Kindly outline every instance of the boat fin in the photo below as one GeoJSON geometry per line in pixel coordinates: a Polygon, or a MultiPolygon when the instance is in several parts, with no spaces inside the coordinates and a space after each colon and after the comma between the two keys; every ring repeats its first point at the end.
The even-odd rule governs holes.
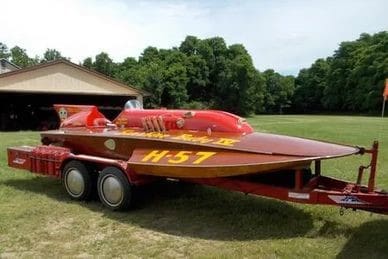
{"type": "Polygon", "coordinates": [[[71,105],[55,104],[54,107],[59,117],[61,124],[60,128],[83,127],[91,127],[104,126],[111,122],[105,118],[103,114],[99,112],[96,106],[88,105],[71,105]]]}
{"type": "Polygon", "coordinates": [[[88,112],[92,110],[94,108],[96,108],[96,106],[90,105],[76,105],[58,104],[54,104],[54,108],[56,111],[59,117],[61,123],[68,118],[77,113],[82,112],[88,112]]]}

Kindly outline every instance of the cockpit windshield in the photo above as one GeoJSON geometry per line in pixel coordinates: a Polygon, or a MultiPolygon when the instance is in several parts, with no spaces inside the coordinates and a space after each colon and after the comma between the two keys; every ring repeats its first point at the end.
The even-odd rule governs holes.
{"type": "Polygon", "coordinates": [[[138,110],[143,109],[143,107],[141,103],[137,100],[128,100],[125,104],[124,109],[138,110]]]}

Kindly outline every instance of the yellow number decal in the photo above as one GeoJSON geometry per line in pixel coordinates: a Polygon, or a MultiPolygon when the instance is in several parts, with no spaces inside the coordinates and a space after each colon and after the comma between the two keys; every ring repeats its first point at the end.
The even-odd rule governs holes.
{"type": "Polygon", "coordinates": [[[146,162],[151,159],[153,159],[150,161],[155,163],[160,161],[159,160],[163,158],[163,157],[169,153],[169,151],[168,150],[164,150],[159,152],[158,150],[155,150],[151,152],[142,159],[142,162],[146,162]]]}
{"type": "MultiPolygon", "coordinates": [[[[163,150],[161,151],[157,150],[153,150],[144,157],[141,161],[143,162],[147,162],[149,161],[153,163],[157,163],[158,162],[164,158],[171,158],[167,160],[168,163],[177,164],[183,163],[189,160],[193,153],[192,151],[180,151],[174,155],[170,154],[170,150],[163,150]]],[[[216,152],[207,152],[201,151],[194,154],[198,157],[191,163],[194,164],[199,164],[216,154],[216,152]]]]}
{"type": "Polygon", "coordinates": [[[199,156],[201,156],[192,163],[195,164],[199,164],[203,162],[205,160],[216,154],[216,152],[197,152],[196,155],[199,156]]]}
{"type": "Polygon", "coordinates": [[[169,163],[177,164],[182,163],[188,160],[189,159],[189,155],[193,152],[189,151],[181,151],[179,152],[175,155],[173,159],[169,159],[168,162],[169,163]]]}

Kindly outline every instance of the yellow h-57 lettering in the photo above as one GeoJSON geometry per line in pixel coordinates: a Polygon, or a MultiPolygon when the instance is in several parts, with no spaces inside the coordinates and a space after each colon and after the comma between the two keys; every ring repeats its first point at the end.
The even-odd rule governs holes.
{"type": "Polygon", "coordinates": [[[178,151],[176,154],[174,151],[174,153],[168,150],[153,150],[144,156],[144,158],[140,161],[145,162],[153,162],[151,163],[166,162],[172,164],[179,164],[188,162],[191,164],[200,164],[206,160],[210,158],[216,154],[216,152],[198,151],[200,152],[188,151],[178,151]]]}

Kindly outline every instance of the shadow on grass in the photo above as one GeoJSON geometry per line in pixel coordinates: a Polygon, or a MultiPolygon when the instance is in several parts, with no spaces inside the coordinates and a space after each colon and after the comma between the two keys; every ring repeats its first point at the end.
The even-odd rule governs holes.
{"type": "Polygon", "coordinates": [[[388,258],[388,220],[377,220],[369,222],[363,224],[354,230],[348,241],[345,245],[342,250],[336,257],[340,259],[345,258],[388,258]]]}
{"type": "MultiPolygon", "coordinates": [[[[82,205],[93,211],[102,212],[107,217],[116,221],[177,236],[186,236],[196,238],[215,240],[245,240],[280,239],[299,236],[303,236],[314,227],[311,216],[302,210],[283,202],[226,191],[215,188],[172,182],[159,182],[138,189],[136,193],[139,197],[135,208],[128,212],[113,212],[103,207],[99,201],[84,202],[82,205]]],[[[63,190],[59,180],[39,177],[28,180],[9,180],[1,183],[20,190],[41,194],[60,201],[69,202],[70,200],[63,190]]]]}

